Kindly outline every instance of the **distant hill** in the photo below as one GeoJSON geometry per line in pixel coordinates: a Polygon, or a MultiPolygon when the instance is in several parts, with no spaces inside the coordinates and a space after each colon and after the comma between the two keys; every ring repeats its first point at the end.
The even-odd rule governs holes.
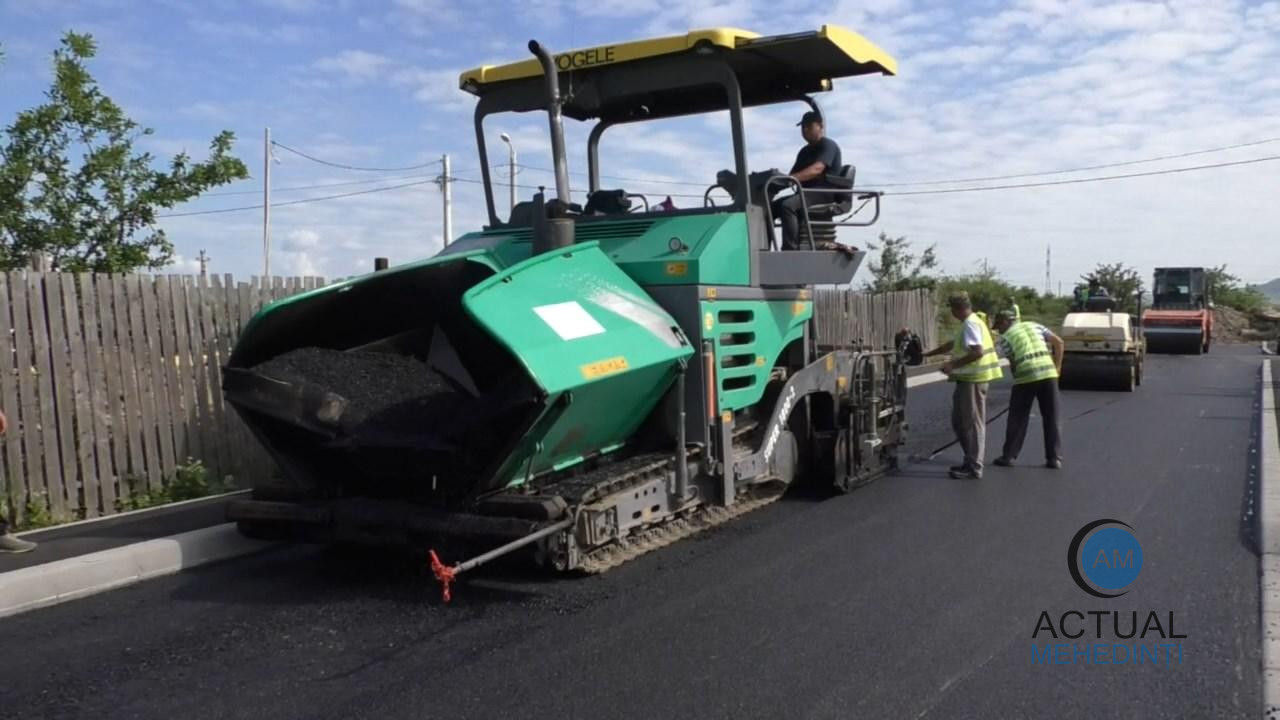
{"type": "Polygon", "coordinates": [[[1276,278],[1266,283],[1255,286],[1258,290],[1264,294],[1274,303],[1280,304],[1280,278],[1276,278]]]}

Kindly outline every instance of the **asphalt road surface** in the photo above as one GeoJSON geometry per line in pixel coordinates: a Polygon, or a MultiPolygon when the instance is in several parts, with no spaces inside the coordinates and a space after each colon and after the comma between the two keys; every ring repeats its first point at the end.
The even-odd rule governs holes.
{"type": "MultiPolygon", "coordinates": [[[[778,718],[1251,717],[1260,713],[1261,697],[1258,575],[1247,512],[1252,490],[1250,457],[1260,361],[1255,349],[1216,349],[1209,357],[1150,357],[1146,381],[1136,394],[1065,392],[1066,469],[1054,472],[1038,466],[1042,448],[1034,422],[1020,468],[989,468],[983,481],[950,481],[943,471],[957,460],[954,448],[846,496],[792,498],[593,578],[567,579],[501,569],[478,574],[459,588],[446,608],[421,558],[347,555],[308,547],[285,548],[0,621],[0,716],[16,718],[662,718],[778,718]],[[1033,664],[1032,635],[1043,610],[1056,619],[1069,610],[1174,615],[1181,660],[1172,664],[1033,664]],[[1128,594],[1109,601],[1088,596],[1070,578],[1065,560],[1070,539],[1082,525],[1104,517],[1132,524],[1145,556],[1140,575],[1128,594]]],[[[947,443],[947,386],[934,385],[912,391],[913,454],[947,443]]],[[[991,428],[988,457],[994,457],[1005,426],[998,420],[991,428]]],[[[990,413],[1006,404],[1007,390],[995,390],[990,413]]]]}

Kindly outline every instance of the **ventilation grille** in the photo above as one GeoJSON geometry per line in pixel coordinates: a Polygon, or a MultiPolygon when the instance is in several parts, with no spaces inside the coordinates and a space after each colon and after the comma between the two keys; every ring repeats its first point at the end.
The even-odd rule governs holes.
{"type": "MultiPolygon", "coordinates": [[[[602,221],[576,224],[575,229],[575,241],[584,242],[608,239],[626,239],[639,237],[645,234],[655,223],[651,219],[641,221],[602,221]]],[[[506,235],[518,242],[532,242],[533,230],[530,226],[510,229],[497,229],[489,231],[485,235],[506,235]]]]}

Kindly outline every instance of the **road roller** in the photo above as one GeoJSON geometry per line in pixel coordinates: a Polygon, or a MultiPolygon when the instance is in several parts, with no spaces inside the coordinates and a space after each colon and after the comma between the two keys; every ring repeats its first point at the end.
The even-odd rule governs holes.
{"type": "Polygon", "coordinates": [[[1164,353],[1201,354],[1209,351],[1212,339],[1213,321],[1213,303],[1205,269],[1201,267],[1155,268],[1151,308],[1142,314],[1142,326],[1151,352],[1164,353]]]}
{"type": "Polygon", "coordinates": [[[1064,342],[1063,364],[1059,384],[1065,389],[1133,391],[1142,381],[1145,352],[1144,332],[1135,315],[1110,310],[1103,312],[1072,312],[1064,318],[1060,335],[1064,342]]]}
{"type": "Polygon", "coordinates": [[[533,40],[526,60],[463,72],[460,88],[476,98],[474,124],[488,223],[428,257],[278,301],[262,309],[246,326],[224,370],[225,397],[279,466],[278,477],[256,479],[251,497],[231,503],[227,515],[250,537],[427,548],[441,582],[514,552],[557,571],[598,572],[774,501],[792,484],[804,480],[847,492],[892,470],[907,433],[905,366],[900,348],[816,345],[813,286],[849,284],[866,253],[835,241],[836,228],[874,223],[883,194],[853,185],[853,167],[828,168],[823,195],[813,197],[786,175],[748,168],[744,110],[783,102],[822,114],[814,95],[831,90],[836,78],[894,75],[895,60],[856,32],[829,25],[814,31],[768,36],[735,29],[716,29],[553,54],[533,40]],[[724,123],[733,165],[717,174],[693,207],[678,208],[627,188],[602,188],[600,140],[613,127],[694,114],[724,123]],[[509,113],[546,113],[555,188],[539,190],[500,218],[486,145],[486,120],[509,113]],[[808,209],[799,250],[781,251],[769,198],[785,191],[799,192],[808,209]],[[588,123],[586,188],[574,200],[566,154],[564,123],[588,123]]]}

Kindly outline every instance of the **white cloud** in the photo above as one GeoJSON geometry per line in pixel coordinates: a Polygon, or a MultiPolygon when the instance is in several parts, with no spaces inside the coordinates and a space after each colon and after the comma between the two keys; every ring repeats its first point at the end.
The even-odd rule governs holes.
{"type": "Polygon", "coordinates": [[[166,274],[198,274],[201,268],[199,259],[184,257],[183,255],[175,253],[172,263],[159,272],[166,274]]]}
{"type": "Polygon", "coordinates": [[[384,22],[390,27],[418,38],[435,37],[456,28],[465,21],[468,14],[462,11],[466,6],[447,0],[394,0],[393,4],[395,9],[385,15],[384,22]]]}
{"type": "Polygon", "coordinates": [[[378,77],[393,64],[392,60],[385,56],[361,50],[353,50],[349,49],[332,56],[322,58],[314,63],[313,67],[322,72],[334,74],[348,80],[359,81],[368,81],[378,77]]]}
{"type": "Polygon", "coordinates": [[[906,57],[907,65],[917,72],[931,68],[964,69],[983,64],[1001,55],[1004,49],[996,45],[964,45],[926,51],[906,57]]]}
{"type": "Polygon", "coordinates": [[[279,274],[291,276],[325,276],[327,264],[326,259],[322,257],[318,257],[308,251],[285,251],[278,254],[276,267],[279,267],[279,274]]]}
{"type": "Polygon", "coordinates": [[[1071,18],[1075,22],[1067,22],[1079,30],[1088,33],[1133,32],[1151,32],[1166,26],[1172,17],[1169,6],[1161,2],[1125,2],[1109,3],[1075,8],[1076,12],[1069,11],[1055,19],[1071,18]]]}
{"type": "Polygon", "coordinates": [[[464,110],[469,111],[473,106],[475,99],[459,90],[460,70],[448,68],[426,69],[410,66],[402,66],[389,75],[389,80],[393,85],[407,89],[414,99],[437,111],[443,110],[452,111],[464,110]]]}
{"type": "Polygon", "coordinates": [[[320,235],[316,231],[303,228],[299,228],[290,231],[286,236],[285,241],[282,246],[282,250],[289,251],[302,251],[314,249],[318,247],[320,243],[320,235]]]}
{"type": "Polygon", "coordinates": [[[188,116],[197,118],[223,122],[233,119],[234,115],[224,106],[219,103],[208,101],[201,101],[179,108],[179,112],[188,116]]]}

